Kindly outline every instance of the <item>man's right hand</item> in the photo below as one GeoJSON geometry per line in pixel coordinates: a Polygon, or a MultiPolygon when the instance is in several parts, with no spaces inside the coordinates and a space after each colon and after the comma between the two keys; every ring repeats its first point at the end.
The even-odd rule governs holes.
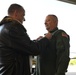
{"type": "Polygon", "coordinates": [[[49,33],[46,33],[44,37],[48,38],[46,39],[51,39],[52,38],[52,34],[48,32],[49,33]]]}

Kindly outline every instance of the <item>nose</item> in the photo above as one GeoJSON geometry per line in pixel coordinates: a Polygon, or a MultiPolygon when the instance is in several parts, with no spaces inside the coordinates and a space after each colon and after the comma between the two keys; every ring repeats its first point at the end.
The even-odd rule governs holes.
{"type": "Polygon", "coordinates": [[[49,25],[46,23],[48,22],[43,23],[45,24],[45,26],[49,25]]]}
{"type": "Polygon", "coordinates": [[[25,22],[25,17],[24,20],[25,22]]]}
{"type": "Polygon", "coordinates": [[[44,24],[46,25],[48,23],[45,22],[44,24]]]}

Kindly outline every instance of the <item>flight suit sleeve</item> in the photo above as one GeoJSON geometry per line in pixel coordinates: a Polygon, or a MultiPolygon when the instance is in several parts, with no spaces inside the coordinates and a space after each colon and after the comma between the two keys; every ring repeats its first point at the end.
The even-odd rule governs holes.
{"type": "Polygon", "coordinates": [[[65,73],[67,70],[69,63],[70,58],[69,57],[69,50],[70,46],[69,41],[69,37],[65,32],[61,32],[61,33],[57,35],[57,40],[56,44],[57,54],[56,66],[57,70],[57,75],[59,75],[59,73],[65,73]]]}

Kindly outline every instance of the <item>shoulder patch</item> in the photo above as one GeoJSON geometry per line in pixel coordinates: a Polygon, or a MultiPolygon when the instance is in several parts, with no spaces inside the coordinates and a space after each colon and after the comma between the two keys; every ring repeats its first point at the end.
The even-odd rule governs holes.
{"type": "Polygon", "coordinates": [[[68,35],[66,33],[62,32],[62,37],[64,37],[68,38],[68,35]]]}

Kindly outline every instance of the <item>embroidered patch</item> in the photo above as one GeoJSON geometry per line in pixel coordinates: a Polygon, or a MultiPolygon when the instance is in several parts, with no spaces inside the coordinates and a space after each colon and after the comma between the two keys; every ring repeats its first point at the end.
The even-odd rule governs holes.
{"type": "Polygon", "coordinates": [[[62,32],[62,36],[68,38],[68,35],[66,33],[62,32]]]}

